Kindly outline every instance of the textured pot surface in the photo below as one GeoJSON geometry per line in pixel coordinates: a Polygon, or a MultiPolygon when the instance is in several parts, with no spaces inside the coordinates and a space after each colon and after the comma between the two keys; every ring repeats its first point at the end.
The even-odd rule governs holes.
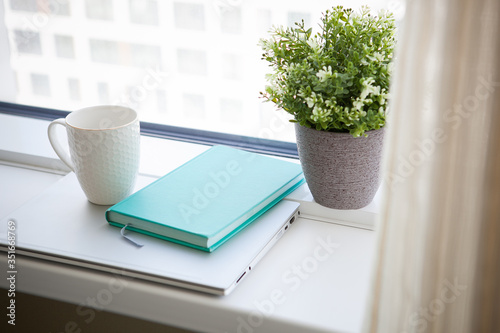
{"type": "Polygon", "coordinates": [[[307,183],[316,202],[326,207],[338,209],[358,209],[366,206],[373,200],[378,188],[384,129],[374,130],[367,132],[367,137],[354,138],[348,133],[326,132],[308,128],[296,124],[296,133],[299,156],[307,183]]]}

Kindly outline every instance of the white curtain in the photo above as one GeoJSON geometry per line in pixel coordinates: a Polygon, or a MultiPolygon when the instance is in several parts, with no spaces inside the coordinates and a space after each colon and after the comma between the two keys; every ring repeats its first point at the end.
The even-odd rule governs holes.
{"type": "Polygon", "coordinates": [[[388,132],[384,154],[385,202],[377,226],[378,239],[374,269],[372,294],[366,311],[365,332],[397,333],[430,332],[500,332],[500,12],[500,0],[409,0],[406,5],[406,13],[399,37],[392,90],[393,98],[388,119],[388,132]]]}

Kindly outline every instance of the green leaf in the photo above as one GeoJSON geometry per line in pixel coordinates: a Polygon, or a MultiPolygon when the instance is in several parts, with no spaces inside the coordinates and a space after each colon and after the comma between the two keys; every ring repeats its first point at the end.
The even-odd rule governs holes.
{"type": "Polygon", "coordinates": [[[385,124],[385,109],[379,110],[382,102],[383,106],[387,105],[386,97],[371,96],[363,102],[364,117],[353,103],[358,102],[368,79],[374,79],[373,86],[378,86],[380,91],[389,92],[390,69],[395,41],[395,26],[393,17],[389,15],[381,17],[371,16],[367,6],[358,12],[338,6],[326,11],[321,18],[320,31],[312,37],[312,28],[305,29],[303,20],[295,24],[295,28],[277,27],[271,29],[271,38],[259,40],[259,44],[263,50],[262,59],[268,62],[274,73],[266,77],[269,85],[261,95],[264,100],[273,102],[280,108],[293,115],[293,121],[308,127],[330,131],[348,131],[354,136],[360,136],[366,131],[379,128],[385,124]],[[313,116],[312,108],[315,104],[323,113],[313,116]],[[319,48],[311,46],[311,38],[318,44],[319,48]]]}

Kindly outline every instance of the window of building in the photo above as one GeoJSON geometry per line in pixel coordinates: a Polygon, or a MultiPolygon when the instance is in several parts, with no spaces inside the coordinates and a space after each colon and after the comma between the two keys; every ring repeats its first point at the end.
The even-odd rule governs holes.
{"type": "Polygon", "coordinates": [[[85,9],[87,18],[91,19],[112,21],[115,15],[114,11],[113,2],[112,0],[85,0],[85,9]]]}
{"type": "Polygon", "coordinates": [[[40,74],[32,73],[31,76],[31,88],[34,95],[42,96],[46,97],[50,96],[51,92],[50,85],[50,80],[48,75],[46,74],[40,74]]]}
{"type": "Polygon", "coordinates": [[[205,30],[205,8],[203,3],[197,3],[176,1],[174,4],[174,9],[175,27],[179,29],[198,30],[205,30]]]}
{"type": "Polygon", "coordinates": [[[15,29],[14,32],[14,38],[17,52],[21,53],[42,55],[42,50],[40,38],[40,34],[36,32],[27,30],[19,30],[15,29]]]}
{"type": "Polygon", "coordinates": [[[15,11],[23,11],[35,13],[38,9],[37,1],[35,0],[10,0],[10,8],[15,11]]]}
{"type": "Polygon", "coordinates": [[[130,22],[133,23],[147,25],[152,25],[156,26],[159,24],[158,7],[158,2],[155,0],[129,0],[129,8],[130,22]]]}
{"type": "Polygon", "coordinates": [[[295,22],[300,22],[303,20],[305,24],[305,26],[310,27],[312,26],[311,21],[311,16],[309,13],[305,12],[294,12],[294,11],[288,13],[288,20],[287,25],[292,27],[295,26],[295,22]]]}
{"type": "Polygon", "coordinates": [[[191,119],[203,120],[205,116],[205,97],[202,95],[187,93],[183,94],[183,113],[186,118],[191,119]]]}
{"type": "Polygon", "coordinates": [[[221,11],[221,29],[223,33],[240,34],[242,31],[242,24],[243,26],[241,8],[235,6],[221,11]]]}
{"type": "Polygon", "coordinates": [[[206,51],[189,49],[179,49],[177,52],[178,67],[178,71],[183,74],[200,75],[207,75],[207,58],[206,51]]]}
{"type": "Polygon", "coordinates": [[[75,58],[74,45],[72,36],[59,35],[55,35],[54,37],[55,41],[56,53],[58,57],[65,58],[75,58]]]}
{"type": "Polygon", "coordinates": [[[90,39],[89,42],[91,58],[92,61],[97,62],[108,64],[119,64],[120,54],[119,45],[118,47],[118,42],[114,41],[106,40],[94,39],[90,39]]]}
{"type": "Polygon", "coordinates": [[[81,93],[80,82],[78,79],[74,78],[68,78],[67,82],[68,86],[69,98],[76,101],[80,101],[81,99],[81,93]]]}

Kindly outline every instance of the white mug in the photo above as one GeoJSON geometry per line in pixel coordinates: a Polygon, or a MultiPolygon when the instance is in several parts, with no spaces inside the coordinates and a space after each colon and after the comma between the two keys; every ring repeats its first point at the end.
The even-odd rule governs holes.
{"type": "Polygon", "coordinates": [[[86,196],[90,202],[100,205],[112,205],[122,200],[131,194],[134,188],[139,166],[140,154],[140,124],[136,111],[126,107],[111,105],[104,105],[80,109],[69,114],[64,118],[56,119],[49,124],[48,129],[49,140],[58,157],[75,173],[86,196]],[[69,155],[58,140],[54,125],[62,125],[66,127],[70,153],[69,155]]]}

